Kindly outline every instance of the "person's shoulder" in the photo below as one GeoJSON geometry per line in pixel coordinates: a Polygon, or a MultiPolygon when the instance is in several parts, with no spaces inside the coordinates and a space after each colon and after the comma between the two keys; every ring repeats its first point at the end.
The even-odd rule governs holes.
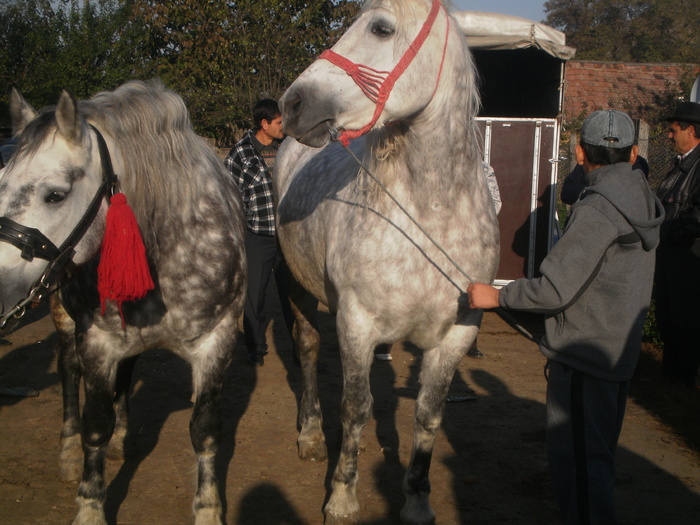
{"type": "Polygon", "coordinates": [[[576,203],[571,208],[571,215],[575,213],[579,216],[584,216],[588,218],[595,217],[606,217],[609,221],[611,213],[617,210],[609,198],[597,191],[587,188],[576,203]]]}
{"type": "Polygon", "coordinates": [[[699,144],[688,154],[687,159],[693,165],[693,169],[698,170],[700,165],[700,151],[700,144],[699,144]]]}
{"type": "Polygon", "coordinates": [[[251,138],[250,132],[248,132],[237,142],[236,142],[229,152],[227,156],[234,158],[238,158],[251,156],[255,151],[251,138]]]}
{"type": "Polygon", "coordinates": [[[234,148],[241,148],[246,146],[250,146],[253,144],[252,140],[253,134],[252,130],[247,130],[244,134],[240,140],[234,145],[234,148]]]}
{"type": "Polygon", "coordinates": [[[617,235],[619,218],[614,206],[602,195],[592,192],[572,205],[567,223],[567,234],[570,241],[575,242],[572,233],[588,243],[601,244],[609,244],[617,235]]]}

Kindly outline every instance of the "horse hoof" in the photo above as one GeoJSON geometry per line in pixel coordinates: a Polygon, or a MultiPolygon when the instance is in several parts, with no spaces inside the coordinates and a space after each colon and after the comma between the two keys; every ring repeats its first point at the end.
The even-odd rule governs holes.
{"type": "Polygon", "coordinates": [[[307,461],[325,461],[328,456],[327,448],[324,440],[306,441],[298,440],[298,452],[300,459],[307,461]]]}
{"type": "Polygon", "coordinates": [[[106,453],[106,458],[112,461],[123,461],[125,458],[125,453],[124,444],[127,434],[127,427],[118,423],[107,446],[106,453]]]}
{"type": "Polygon", "coordinates": [[[204,508],[196,512],[194,525],[225,525],[222,519],[220,509],[212,508],[204,508]]]}
{"type": "Polygon", "coordinates": [[[83,461],[69,461],[61,460],[60,469],[60,477],[61,481],[68,483],[76,483],[81,480],[83,465],[83,461]]]}
{"type": "MultiPolygon", "coordinates": [[[[107,525],[103,509],[101,506],[94,504],[85,504],[87,505],[81,506],[72,524],[73,525],[107,525]]],[[[81,501],[79,497],[77,501],[81,501]]]]}
{"type": "Polygon", "coordinates": [[[404,506],[400,514],[401,522],[404,525],[434,525],[436,518],[432,509],[426,499],[420,498],[423,500],[415,502],[409,504],[410,498],[404,506]]]}
{"type": "Polygon", "coordinates": [[[106,453],[105,455],[108,460],[116,462],[120,462],[124,461],[125,457],[124,446],[124,442],[120,440],[116,440],[112,438],[107,446],[106,453]]]}
{"type": "Polygon", "coordinates": [[[356,515],[338,515],[331,513],[325,513],[324,525],[355,525],[359,523],[358,519],[356,515]]]}

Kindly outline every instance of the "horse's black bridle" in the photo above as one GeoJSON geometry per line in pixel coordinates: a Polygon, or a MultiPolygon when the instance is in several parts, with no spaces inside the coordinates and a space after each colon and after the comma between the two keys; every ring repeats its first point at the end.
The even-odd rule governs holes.
{"type": "Polygon", "coordinates": [[[113,195],[118,184],[118,177],[114,172],[108,148],[102,135],[94,126],[90,125],[96,136],[101,160],[103,180],[92,200],[82,217],[60,247],[56,247],[46,236],[37,229],[24,226],[7,217],[0,217],[0,241],[11,244],[19,249],[24,260],[31,261],[35,258],[47,260],[48,264],[40,276],[31,287],[26,297],[11,309],[0,316],[0,329],[4,328],[11,317],[20,318],[25,314],[27,305],[40,302],[44,295],[49,295],[57,290],[61,279],[74,274],[75,266],[72,260],[75,248],[95,219],[105,197],[113,195]]]}

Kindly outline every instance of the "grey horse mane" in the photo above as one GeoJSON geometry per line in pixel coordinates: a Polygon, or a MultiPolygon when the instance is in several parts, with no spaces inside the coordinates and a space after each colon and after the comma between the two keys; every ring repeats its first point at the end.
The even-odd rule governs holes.
{"type": "Polygon", "coordinates": [[[184,101],[159,81],[155,80],[149,82],[131,81],[111,92],[100,92],[89,100],[78,102],[81,114],[112,137],[120,151],[125,173],[116,174],[141,227],[145,243],[151,250],[156,249],[156,233],[163,228],[176,228],[186,215],[196,213],[196,200],[204,191],[204,184],[211,184],[211,174],[220,173],[223,169],[214,152],[194,131],[184,101]]]}

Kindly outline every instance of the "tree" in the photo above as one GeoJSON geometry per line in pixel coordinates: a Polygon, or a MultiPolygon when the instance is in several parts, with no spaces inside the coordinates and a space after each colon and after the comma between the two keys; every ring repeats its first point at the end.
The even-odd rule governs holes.
{"type": "Polygon", "coordinates": [[[545,23],[564,32],[567,36],[568,44],[577,49],[577,59],[620,61],[700,63],[700,15],[698,0],[548,0],[544,5],[547,15],[545,23]]]}
{"type": "Polygon", "coordinates": [[[91,0],[0,0],[0,125],[9,126],[6,105],[11,84],[17,85],[31,102],[39,107],[55,103],[61,88],[69,88],[78,99],[88,98],[100,90],[113,89],[126,80],[160,77],[166,85],[184,98],[198,132],[230,144],[236,129],[250,125],[250,110],[256,100],[262,97],[278,98],[295,77],[343,32],[360,7],[356,0],[207,0],[91,0]]]}
{"type": "MultiPolygon", "coordinates": [[[[28,100],[38,107],[55,103],[62,88],[67,88],[78,98],[87,98],[101,90],[114,88],[134,75],[137,65],[142,63],[138,42],[143,40],[143,27],[128,20],[128,3],[109,0],[74,2],[67,0],[0,0],[0,101],[6,104],[11,84],[18,86],[28,100]]],[[[9,125],[6,106],[0,115],[5,126],[9,125]]]]}
{"type": "Polygon", "coordinates": [[[165,3],[155,0],[134,0],[132,17],[149,27],[148,41],[145,46],[149,55],[148,73],[159,77],[185,99],[200,133],[215,137],[221,142],[231,142],[236,129],[249,126],[250,110],[257,99],[263,97],[278,98],[295,77],[345,28],[359,6],[354,1],[296,0],[281,2],[274,0],[241,0],[226,2],[202,2],[198,0],[177,0],[165,3]]]}
{"type": "Polygon", "coordinates": [[[57,62],[60,58],[60,33],[57,26],[55,14],[48,0],[34,0],[16,1],[0,0],[0,84],[3,89],[2,95],[6,101],[11,85],[22,86],[30,95],[43,101],[51,78],[55,76],[57,62]]]}

